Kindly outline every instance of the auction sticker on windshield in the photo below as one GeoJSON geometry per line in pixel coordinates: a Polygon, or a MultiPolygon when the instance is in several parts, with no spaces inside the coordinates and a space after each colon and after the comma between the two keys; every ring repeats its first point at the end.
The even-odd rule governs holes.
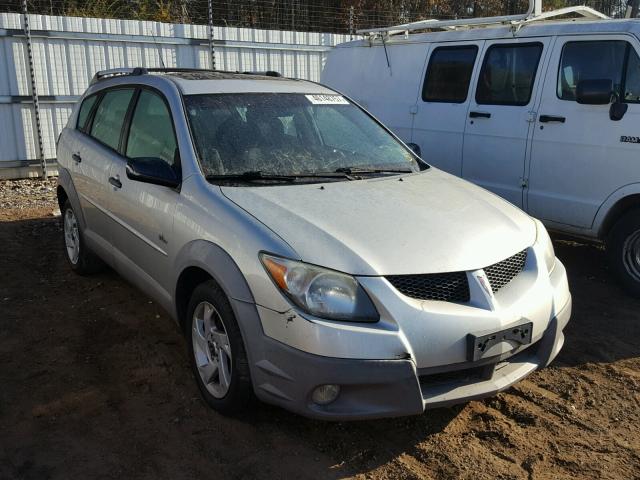
{"type": "Polygon", "coordinates": [[[348,105],[349,103],[343,96],[339,95],[313,94],[311,95],[305,95],[308,100],[313,104],[318,105],[348,105]]]}

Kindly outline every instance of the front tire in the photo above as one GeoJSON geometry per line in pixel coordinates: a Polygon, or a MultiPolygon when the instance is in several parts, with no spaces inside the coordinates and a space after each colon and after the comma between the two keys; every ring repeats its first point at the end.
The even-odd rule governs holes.
{"type": "Polygon", "coordinates": [[[608,236],[606,244],[608,260],[610,267],[625,289],[635,296],[640,298],[640,209],[635,209],[623,215],[614,226],[608,236]]]}
{"type": "Polygon", "coordinates": [[[189,347],[189,357],[195,379],[202,396],[208,405],[222,414],[229,415],[242,411],[253,397],[248,362],[241,334],[231,306],[225,294],[214,281],[208,281],[195,288],[189,303],[187,319],[185,323],[185,333],[189,347]]]}
{"type": "Polygon", "coordinates": [[[102,262],[93,252],[89,250],[84,241],[82,230],[76,214],[69,200],[66,200],[62,209],[63,237],[63,244],[67,260],[72,270],[80,275],[87,275],[95,273],[101,270],[105,266],[102,262]]]}

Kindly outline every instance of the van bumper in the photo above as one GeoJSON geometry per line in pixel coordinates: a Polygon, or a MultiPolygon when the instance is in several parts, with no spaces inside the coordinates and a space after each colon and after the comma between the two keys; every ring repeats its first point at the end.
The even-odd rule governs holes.
{"type": "Polygon", "coordinates": [[[480,362],[470,362],[418,370],[411,358],[391,360],[360,360],[325,357],[304,352],[262,335],[258,341],[255,337],[249,343],[261,343],[248,349],[261,352],[250,359],[252,379],[256,395],[265,402],[277,405],[307,417],[326,420],[348,420],[417,415],[429,408],[448,406],[493,395],[508,388],[537,369],[547,366],[558,354],[564,342],[563,331],[571,315],[571,299],[549,323],[543,335],[536,342],[516,351],[480,362]],[[335,401],[327,405],[318,405],[311,400],[314,389],[325,384],[340,385],[340,393],[335,401]]]}

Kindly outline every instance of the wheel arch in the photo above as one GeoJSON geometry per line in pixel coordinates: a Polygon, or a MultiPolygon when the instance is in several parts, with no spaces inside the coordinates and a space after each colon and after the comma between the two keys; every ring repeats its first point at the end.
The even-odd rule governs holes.
{"type": "Polygon", "coordinates": [[[609,233],[618,220],[631,210],[640,208],[640,192],[627,195],[620,198],[609,208],[604,217],[598,230],[598,237],[605,240],[609,233]]]}
{"type": "Polygon", "coordinates": [[[65,203],[68,200],[71,204],[82,228],[86,228],[86,224],[83,211],[82,211],[78,195],[72,181],[70,173],[67,169],[60,167],[58,174],[58,184],[56,190],[57,199],[61,213],[65,203]]]}
{"type": "MultiPolygon", "coordinates": [[[[179,272],[176,278],[174,294],[174,300],[175,318],[182,327],[185,321],[190,297],[196,287],[202,283],[211,280],[215,281],[229,299],[233,305],[233,300],[250,303],[254,303],[254,299],[245,277],[236,263],[230,255],[218,245],[204,240],[196,240],[186,245],[179,254],[176,263],[177,267],[175,271],[179,272]]],[[[238,319],[240,327],[242,322],[238,319]]]]}

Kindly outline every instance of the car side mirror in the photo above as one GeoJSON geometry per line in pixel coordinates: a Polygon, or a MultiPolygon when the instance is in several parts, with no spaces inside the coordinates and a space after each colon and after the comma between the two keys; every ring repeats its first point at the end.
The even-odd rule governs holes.
{"type": "Polygon", "coordinates": [[[180,184],[180,180],[172,166],[162,159],[154,157],[138,157],[127,160],[126,173],[129,179],[141,182],[164,186],[172,188],[177,188],[180,184]]]}
{"type": "Polygon", "coordinates": [[[576,100],[578,104],[595,105],[610,105],[613,94],[613,81],[610,79],[594,79],[592,80],[585,80],[578,82],[576,89],[576,100]]]}
{"type": "Polygon", "coordinates": [[[421,150],[420,146],[415,143],[407,143],[407,145],[413,152],[415,154],[419,157],[421,158],[421,150]]]}

